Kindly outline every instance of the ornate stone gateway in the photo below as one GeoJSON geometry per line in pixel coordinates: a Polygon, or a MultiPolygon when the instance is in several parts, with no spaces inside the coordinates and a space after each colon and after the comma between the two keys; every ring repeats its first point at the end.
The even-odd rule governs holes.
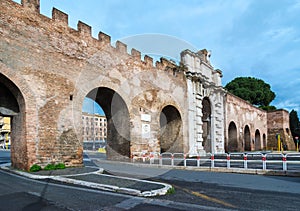
{"type": "Polygon", "coordinates": [[[224,97],[225,93],[221,85],[221,80],[222,74],[220,70],[214,70],[209,61],[210,54],[207,50],[203,50],[196,53],[187,50],[181,53],[181,60],[186,65],[187,69],[186,73],[188,90],[189,114],[189,133],[190,153],[191,155],[202,154],[206,154],[207,152],[216,153],[220,153],[224,152],[224,97]]]}

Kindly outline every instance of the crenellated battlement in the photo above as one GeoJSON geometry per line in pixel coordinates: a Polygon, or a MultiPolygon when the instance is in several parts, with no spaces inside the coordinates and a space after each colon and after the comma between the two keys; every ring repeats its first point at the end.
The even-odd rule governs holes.
{"type": "Polygon", "coordinates": [[[98,40],[106,45],[109,45],[110,47],[111,43],[111,37],[108,35],[102,32],[99,32],[98,36],[98,40]]]}
{"type": "Polygon", "coordinates": [[[92,27],[88,25],[87,24],[80,21],[78,21],[77,28],[78,32],[83,35],[87,35],[91,37],[92,37],[92,27]]]}
{"type": "Polygon", "coordinates": [[[119,41],[117,41],[116,44],[116,50],[121,53],[123,54],[127,54],[127,45],[119,41]]]}
{"type": "MultiPolygon", "coordinates": [[[[62,26],[69,29],[69,33],[72,33],[72,35],[78,35],[84,42],[88,43],[88,41],[92,39],[96,41],[94,47],[98,47],[97,42],[98,41],[102,51],[103,47],[116,49],[114,50],[121,54],[132,58],[132,60],[138,62],[148,68],[153,68],[162,69],[168,66],[170,67],[175,64],[170,61],[164,58],[154,64],[153,63],[154,59],[146,54],[142,59],[141,56],[141,52],[135,49],[131,49],[130,54],[128,51],[127,45],[120,41],[116,41],[115,47],[112,45],[110,36],[100,31],[97,38],[92,37],[92,27],[89,25],[79,20],[77,25],[77,29],[73,29],[73,28],[69,26],[69,15],[63,12],[56,8],[52,8],[52,17],[50,18],[43,16],[40,12],[40,0],[22,0],[21,5],[25,9],[30,11],[34,16],[36,12],[37,13],[45,18],[49,19],[49,23],[51,24],[51,20],[56,25],[62,26]]],[[[6,0],[14,3],[20,5],[10,0],[6,0]]]]}
{"type": "Polygon", "coordinates": [[[68,26],[68,14],[65,13],[55,8],[53,8],[52,13],[52,18],[55,22],[59,22],[63,25],[68,26]]]}
{"type": "Polygon", "coordinates": [[[40,13],[40,0],[21,0],[21,5],[23,5],[23,7],[24,7],[38,13],[40,13]]]}

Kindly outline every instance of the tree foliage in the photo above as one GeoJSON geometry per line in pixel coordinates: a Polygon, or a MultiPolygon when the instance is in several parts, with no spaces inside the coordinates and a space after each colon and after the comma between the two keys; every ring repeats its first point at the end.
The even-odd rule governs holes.
{"type": "Polygon", "coordinates": [[[297,137],[296,136],[300,137],[300,124],[297,112],[298,111],[292,110],[289,115],[290,123],[290,129],[293,137],[297,137]]]}
{"type": "Polygon", "coordinates": [[[270,85],[264,82],[263,80],[251,77],[237,77],[226,85],[225,88],[227,90],[231,93],[249,102],[254,105],[259,106],[262,108],[266,108],[271,109],[270,104],[274,99],[276,95],[275,94],[271,89],[270,85]]]}
{"type": "Polygon", "coordinates": [[[266,111],[273,111],[277,109],[275,106],[271,105],[267,106],[260,106],[258,107],[266,111]]]}

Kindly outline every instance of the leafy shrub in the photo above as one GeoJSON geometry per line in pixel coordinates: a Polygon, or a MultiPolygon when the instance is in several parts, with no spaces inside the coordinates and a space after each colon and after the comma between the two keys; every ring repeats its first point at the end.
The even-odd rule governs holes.
{"type": "Polygon", "coordinates": [[[61,163],[59,163],[55,165],[55,169],[65,169],[66,168],[65,164],[61,163]]]}
{"type": "Polygon", "coordinates": [[[36,172],[42,170],[42,167],[36,164],[32,165],[29,171],[32,172],[36,172]]]}
{"type": "Polygon", "coordinates": [[[169,195],[170,194],[174,194],[175,192],[175,188],[174,187],[170,187],[172,188],[168,189],[167,194],[169,195]]]}
{"type": "Polygon", "coordinates": [[[56,169],[54,164],[49,164],[43,168],[45,169],[43,170],[55,170],[56,169]]]}

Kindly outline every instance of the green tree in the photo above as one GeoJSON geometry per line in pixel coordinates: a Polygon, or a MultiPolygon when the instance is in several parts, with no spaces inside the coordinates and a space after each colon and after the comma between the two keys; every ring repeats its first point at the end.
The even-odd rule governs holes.
{"type": "Polygon", "coordinates": [[[292,136],[295,137],[297,136],[300,137],[300,124],[297,112],[298,111],[292,110],[289,115],[290,123],[290,128],[292,136]]]}
{"type": "Polygon", "coordinates": [[[225,88],[227,90],[231,93],[249,102],[254,105],[261,107],[262,109],[269,110],[274,110],[277,108],[273,106],[270,106],[270,104],[274,99],[276,95],[275,94],[271,89],[271,86],[263,81],[263,80],[252,77],[237,77],[226,85],[225,88]]]}

